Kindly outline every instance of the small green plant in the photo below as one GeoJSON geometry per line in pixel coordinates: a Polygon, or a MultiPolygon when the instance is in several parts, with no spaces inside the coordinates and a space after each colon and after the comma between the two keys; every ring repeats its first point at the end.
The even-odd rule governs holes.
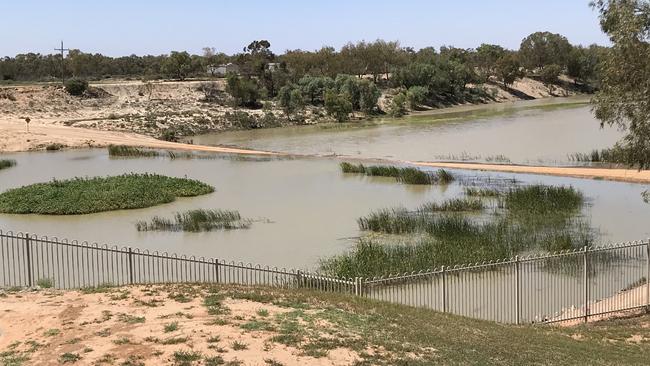
{"type": "Polygon", "coordinates": [[[258,309],[256,313],[260,316],[263,317],[268,317],[269,315],[269,311],[266,309],[265,309],[261,308],[263,309],[258,309]]]}
{"type": "Polygon", "coordinates": [[[216,343],[220,342],[221,339],[220,336],[216,335],[217,336],[210,336],[206,341],[209,343],[216,343]]]}
{"type": "Polygon", "coordinates": [[[207,366],[213,366],[224,365],[225,363],[224,358],[218,355],[217,356],[205,357],[204,360],[204,365],[207,366]]]}
{"type": "Polygon", "coordinates": [[[52,329],[50,329],[44,332],[44,336],[49,337],[51,337],[59,335],[62,332],[58,329],[54,328],[52,329]]]}
{"type": "Polygon", "coordinates": [[[54,284],[52,279],[50,278],[42,278],[37,281],[37,286],[41,288],[52,288],[54,284]]]}
{"type": "Polygon", "coordinates": [[[236,341],[235,341],[231,344],[231,348],[236,351],[240,350],[244,350],[248,349],[248,345],[242,342],[236,341]]]}
{"type": "Polygon", "coordinates": [[[63,364],[68,363],[75,363],[80,360],[81,360],[81,356],[79,355],[80,354],[67,352],[67,353],[62,354],[59,358],[59,362],[63,364]]]}
{"type": "Polygon", "coordinates": [[[202,358],[202,354],[198,352],[187,350],[188,351],[183,350],[179,350],[179,351],[174,352],[173,357],[174,361],[178,364],[186,364],[200,360],[202,358]]]}
{"type": "Polygon", "coordinates": [[[161,344],[166,345],[173,345],[177,344],[186,343],[188,339],[187,337],[174,337],[166,339],[165,339],[160,342],[161,344]]]}
{"type": "Polygon", "coordinates": [[[178,322],[171,322],[173,323],[166,324],[164,327],[164,332],[166,333],[173,332],[177,330],[178,330],[179,326],[178,327],[178,322]]]}
{"type": "Polygon", "coordinates": [[[9,159],[0,159],[0,170],[12,167],[16,165],[17,164],[15,160],[9,159]]]}
{"type": "Polygon", "coordinates": [[[128,337],[119,337],[121,338],[114,339],[112,342],[117,345],[131,344],[131,339],[128,337]]]}
{"type": "Polygon", "coordinates": [[[122,322],[129,324],[133,324],[144,323],[146,319],[145,317],[141,317],[133,315],[127,314],[121,313],[123,314],[119,314],[118,319],[122,322]]]}

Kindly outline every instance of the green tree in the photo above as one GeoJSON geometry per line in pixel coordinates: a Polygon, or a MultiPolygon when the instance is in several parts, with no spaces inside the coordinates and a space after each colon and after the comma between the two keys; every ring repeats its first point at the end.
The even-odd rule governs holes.
{"type": "Polygon", "coordinates": [[[350,96],[344,93],[338,93],[335,89],[330,89],[325,92],[324,97],[324,101],[326,110],[329,115],[333,117],[339,122],[343,122],[349,120],[349,115],[353,110],[352,103],[350,100],[350,96]]]}
{"type": "Polygon", "coordinates": [[[260,106],[259,99],[261,95],[261,92],[255,80],[248,77],[240,77],[234,74],[229,74],[227,77],[226,91],[234,98],[236,105],[251,108],[259,108],[260,106]]]}
{"type": "Polygon", "coordinates": [[[285,85],[279,90],[278,95],[278,103],[288,117],[289,117],[295,113],[303,110],[305,105],[303,96],[301,92],[296,85],[285,85]]]}
{"type": "Polygon", "coordinates": [[[192,60],[190,56],[187,52],[182,52],[172,51],[170,55],[163,61],[162,66],[162,72],[169,77],[181,80],[184,80],[189,74],[192,69],[192,60]]]}
{"type": "Polygon", "coordinates": [[[549,32],[535,32],[522,40],[520,47],[519,54],[520,60],[527,69],[533,71],[547,65],[554,64],[558,65],[562,67],[566,66],[572,47],[566,38],[562,35],[549,32]]]}
{"type": "Polygon", "coordinates": [[[488,44],[481,44],[476,50],[475,59],[475,63],[481,75],[485,79],[496,74],[496,65],[498,60],[505,56],[506,50],[502,47],[498,45],[488,44]]]}
{"type": "Polygon", "coordinates": [[[400,117],[406,114],[407,109],[406,108],[407,96],[403,93],[399,93],[394,96],[389,107],[388,113],[393,117],[400,117]]]}
{"type": "Polygon", "coordinates": [[[551,94],[553,93],[554,87],[559,81],[559,76],[561,73],[562,69],[559,65],[551,64],[550,65],[546,65],[541,69],[540,74],[540,78],[544,85],[548,87],[551,94]]]}
{"type": "Polygon", "coordinates": [[[407,99],[409,103],[410,109],[415,109],[426,101],[428,93],[428,88],[421,86],[413,86],[408,89],[406,95],[407,99]]]}
{"type": "Polygon", "coordinates": [[[495,73],[506,89],[512,86],[513,83],[519,78],[523,77],[523,73],[521,69],[521,65],[517,57],[513,53],[509,53],[497,60],[495,68],[495,73]]]}
{"type": "Polygon", "coordinates": [[[363,112],[367,114],[371,114],[377,106],[378,101],[381,93],[375,83],[365,79],[359,81],[359,109],[363,112]]]}
{"type": "Polygon", "coordinates": [[[602,80],[600,89],[593,99],[596,117],[601,120],[601,124],[616,125],[628,131],[620,145],[626,150],[628,163],[646,169],[650,168],[650,81],[650,23],[650,3],[646,0],[598,0],[592,4],[600,12],[600,21],[603,31],[609,36],[612,46],[602,64],[602,80]]]}

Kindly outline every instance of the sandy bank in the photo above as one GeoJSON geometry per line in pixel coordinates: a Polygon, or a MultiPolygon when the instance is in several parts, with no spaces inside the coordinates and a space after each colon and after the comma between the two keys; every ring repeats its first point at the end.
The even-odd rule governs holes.
{"type": "Polygon", "coordinates": [[[471,170],[502,172],[526,174],[536,174],[558,176],[592,179],[599,179],[637,183],[650,183],[650,171],[646,170],[640,171],[632,169],[604,168],[574,167],[525,166],[521,165],[484,164],[476,163],[436,162],[416,162],[406,161],[406,163],[418,166],[471,170]]]}
{"type": "Polygon", "coordinates": [[[105,131],[56,125],[48,123],[31,123],[28,132],[24,122],[0,120],[0,152],[15,152],[35,150],[41,150],[51,144],[56,143],[72,148],[103,147],[113,144],[117,144],[166,149],[201,151],[208,152],[267,155],[271,155],[275,153],[233,148],[195,145],[158,140],[152,137],[139,134],[125,132],[105,131]]]}

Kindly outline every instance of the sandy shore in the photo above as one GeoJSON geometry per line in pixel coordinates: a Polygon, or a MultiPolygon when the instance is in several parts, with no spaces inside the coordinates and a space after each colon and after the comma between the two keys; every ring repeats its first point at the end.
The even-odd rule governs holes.
{"type": "Polygon", "coordinates": [[[127,145],[154,148],[199,151],[221,153],[253,154],[260,155],[271,155],[275,153],[234,148],[205,146],[171,142],[159,140],[148,136],[132,133],[96,130],[92,129],[70,127],[46,123],[31,123],[28,132],[24,122],[0,120],[0,152],[17,152],[44,149],[47,145],[55,143],[62,144],[66,147],[75,148],[104,147],[113,144],[127,145]]]}
{"type": "Polygon", "coordinates": [[[406,161],[406,163],[418,166],[436,167],[443,168],[486,171],[503,172],[526,174],[535,174],[592,179],[599,179],[637,183],[650,183],[650,170],[640,171],[632,169],[573,167],[559,167],[535,166],[489,164],[471,163],[435,162],[416,162],[406,161]]]}

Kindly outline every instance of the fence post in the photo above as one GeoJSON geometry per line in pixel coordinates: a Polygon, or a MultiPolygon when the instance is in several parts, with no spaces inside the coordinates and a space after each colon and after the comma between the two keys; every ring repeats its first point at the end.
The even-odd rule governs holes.
{"type": "Polygon", "coordinates": [[[362,285],[361,278],[359,277],[355,277],[354,286],[354,292],[355,296],[361,296],[362,289],[362,285]]]}
{"type": "Polygon", "coordinates": [[[219,266],[219,262],[218,259],[215,258],[215,282],[218,283],[220,282],[219,266]]]}
{"type": "Polygon", "coordinates": [[[516,312],[516,323],[518,326],[521,322],[521,312],[520,277],[520,261],[519,256],[515,256],[515,290],[516,312]]]}
{"type": "Polygon", "coordinates": [[[129,284],[133,284],[134,283],[134,279],[133,262],[132,256],[133,256],[131,247],[129,247],[128,250],[128,255],[129,275],[129,284]]]}
{"type": "Polygon", "coordinates": [[[650,238],[648,238],[648,242],[646,248],[646,254],[647,258],[646,265],[646,312],[650,312],[650,238]]]}
{"type": "Polygon", "coordinates": [[[588,304],[589,298],[589,293],[588,270],[588,256],[589,250],[587,244],[584,247],[583,263],[584,275],[584,322],[586,323],[588,322],[589,310],[588,304]]]}
{"type": "Polygon", "coordinates": [[[441,267],[442,275],[442,310],[443,312],[447,312],[446,285],[446,268],[447,267],[443,266],[441,267]]]}
{"type": "Polygon", "coordinates": [[[302,287],[302,279],[303,275],[301,270],[297,270],[296,273],[297,287],[300,288],[302,287]]]}
{"type": "Polygon", "coordinates": [[[26,267],[28,283],[28,287],[32,287],[33,285],[32,277],[31,258],[31,252],[30,237],[29,233],[25,233],[25,237],[26,263],[26,267]]]}

